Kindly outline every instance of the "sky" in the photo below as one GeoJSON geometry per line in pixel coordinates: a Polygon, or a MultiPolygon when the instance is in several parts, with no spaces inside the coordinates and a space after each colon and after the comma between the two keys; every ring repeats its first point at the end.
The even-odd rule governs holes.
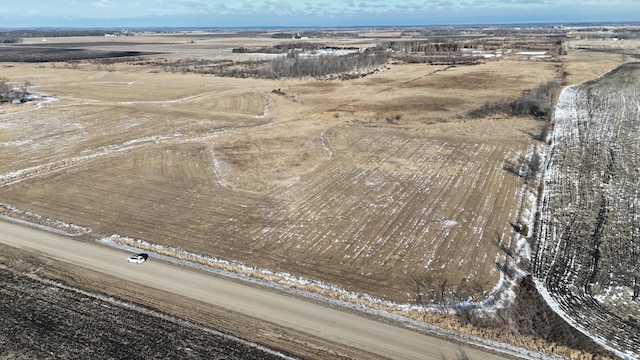
{"type": "Polygon", "coordinates": [[[484,24],[605,22],[640,22],[640,0],[405,0],[238,0],[14,0],[0,0],[0,28],[65,27],[95,28],[100,27],[127,28],[140,27],[257,27],[271,26],[278,27],[363,26],[410,26],[484,24]]]}

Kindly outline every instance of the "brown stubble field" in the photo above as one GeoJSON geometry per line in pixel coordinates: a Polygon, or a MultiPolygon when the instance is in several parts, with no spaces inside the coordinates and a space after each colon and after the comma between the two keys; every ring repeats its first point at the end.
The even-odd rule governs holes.
{"type": "MultiPolygon", "coordinates": [[[[90,62],[71,67],[62,64],[3,63],[2,75],[17,83],[30,80],[33,91],[49,94],[55,101],[1,107],[0,124],[0,202],[16,209],[90,228],[82,237],[90,242],[114,234],[326,283],[348,290],[402,303],[415,301],[415,278],[446,279],[454,288],[463,282],[474,282],[475,298],[479,300],[496,285],[500,275],[495,263],[502,252],[496,245],[499,240],[509,242],[519,215],[523,180],[505,170],[504,165],[525,155],[542,125],[538,120],[497,116],[478,120],[460,116],[486,102],[513,97],[557,77],[561,66],[555,62],[498,60],[470,66],[388,64],[384,71],[354,80],[264,80],[167,73],[157,68],[119,63],[108,70],[90,62]]],[[[155,39],[134,39],[151,44],[126,45],[147,51],[175,49],[168,57],[184,57],[189,45],[168,46],[155,39]]],[[[199,57],[211,50],[218,56],[232,56],[229,39],[216,44],[206,43],[195,50],[199,57]]],[[[81,41],[99,43],[113,40],[92,37],[81,41]]]]}
{"type": "MultiPolygon", "coordinates": [[[[166,72],[164,67],[113,62],[0,63],[0,74],[18,86],[25,80],[32,82],[31,90],[51,97],[17,106],[0,104],[0,210],[2,214],[44,224],[73,234],[86,241],[95,241],[114,234],[147,242],[144,249],[196,260],[197,253],[227,261],[208,264],[327,295],[377,306],[364,294],[401,303],[416,303],[417,283],[437,285],[446,280],[451,297],[471,295],[481,301],[500,279],[497,264],[505,261],[505,245],[513,247],[516,237],[513,226],[520,219],[524,181],[509,168],[535,146],[544,121],[499,115],[474,120],[464,114],[486,103],[515,97],[554,78],[566,85],[594,79],[633,57],[586,47],[603,43],[568,38],[563,61],[487,60],[475,66],[408,64],[391,61],[379,72],[353,80],[256,80],[166,72]],[[292,282],[288,274],[328,284],[360,295],[354,298],[307,281],[292,282]]],[[[89,273],[77,274],[77,269],[5,248],[0,261],[19,271],[32,272],[145,305],[258,342],[313,357],[313,341],[260,322],[195,304],[148,289],[140,291],[117,279],[89,273]]],[[[58,46],[83,46],[96,50],[160,52],[144,59],[163,61],[188,57],[241,60],[258,55],[230,53],[235,46],[270,46],[284,41],[265,37],[226,37],[222,38],[149,36],[118,39],[77,37],[47,39],[58,46]]],[[[462,325],[453,319],[416,312],[409,315],[444,327],[534,348],[544,345],[530,337],[506,338],[500,329],[493,332],[462,325]]],[[[322,39],[331,45],[372,46],[379,40],[374,37],[322,39]]],[[[548,351],[559,351],[557,344],[547,343],[548,351]]]]}
{"type": "MultiPolygon", "coordinates": [[[[166,72],[164,66],[130,65],[128,60],[110,62],[0,63],[0,75],[19,87],[25,79],[32,83],[31,91],[46,94],[51,98],[18,105],[0,105],[0,213],[77,234],[76,238],[92,242],[114,234],[161,246],[140,248],[198,260],[197,253],[228,261],[209,264],[284,284],[375,306],[364,293],[399,303],[416,303],[416,283],[437,285],[446,280],[451,297],[470,294],[480,301],[496,285],[500,274],[495,262],[502,263],[516,236],[514,229],[521,214],[523,181],[510,168],[535,145],[545,145],[533,138],[541,131],[544,121],[503,115],[474,119],[463,115],[486,102],[518,97],[521,93],[555,78],[567,85],[594,79],[637,55],[638,41],[584,40],[570,34],[564,43],[568,53],[559,61],[487,59],[477,66],[406,64],[392,60],[379,72],[353,80],[256,80],[166,72]],[[353,298],[306,281],[291,282],[288,274],[329,284],[361,295],[353,298]]],[[[322,357],[315,349],[336,350],[334,345],[234,313],[215,309],[149,288],[135,289],[121,280],[77,268],[3,246],[0,266],[64,281],[78,287],[112,295],[309,358],[322,357]]],[[[161,61],[200,58],[244,60],[260,55],[231,53],[232,46],[269,46],[290,41],[266,36],[215,37],[153,36],[125,38],[50,38],[47,42],[61,48],[78,46],[101,51],[146,51],[145,59],[161,61]]],[[[505,335],[505,329],[478,329],[437,313],[395,311],[458,331],[579,358],[577,351],[563,349],[554,339],[505,335]]],[[[398,35],[322,39],[325,44],[366,47],[398,35]]],[[[568,345],[590,358],[581,340],[568,345]]],[[[566,328],[554,323],[554,330],[578,338],[566,328]]],[[[41,38],[25,39],[25,43],[40,44],[41,38]]]]}

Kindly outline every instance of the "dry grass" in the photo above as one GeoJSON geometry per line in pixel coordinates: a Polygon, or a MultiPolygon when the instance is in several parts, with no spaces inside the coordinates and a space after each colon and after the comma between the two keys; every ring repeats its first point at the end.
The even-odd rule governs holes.
{"type": "MultiPolygon", "coordinates": [[[[92,228],[87,240],[118,234],[312,279],[399,302],[415,301],[414,278],[427,275],[447,279],[453,287],[465,280],[483,284],[475,297],[480,298],[495,286],[499,275],[495,262],[503,255],[496,242],[510,243],[514,233],[510,223],[518,222],[522,180],[504,169],[504,164],[525,155],[543,124],[533,119],[500,117],[477,120],[464,119],[460,116],[488,101],[513,98],[558,76],[559,64],[550,62],[499,60],[473,66],[389,65],[385,71],[349,81],[227,79],[209,76],[164,73],[156,68],[118,64],[112,72],[86,62],[73,69],[64,66],[17,64],[3,67],[3,75],[18,83],[29,80],[37,90],[55,96],[56,102],[0,107],[0,201],[18,209],[92,228]],[[286,96],[271,93],[279,88],[286,96]],[[393,125],[385,119],[399,119],[393,125]]],[[[196,41],[192,55],[229,56],[230,42],[196,41]]],[[[189,49],[188,42],[164,37],[144,46],[145,50],[189,49]]],[[[590,74],[580,67],[579,54],[570,53],[568,70],[576,80],[590,74]]],[[[246,45],[265,44],[261,39],[251,39],[246,45]]],[[[603,68],[611,64],[611,59],[603,59],[603,68]]],[[[164,57],[177,57],[177,51],[164,57]]]]}
{"type": "Polygon", "coordinates": [[[116,72],[98,71],[93,64],[84,64],[75,69],[28,66],[7,68],[10,79],[28,78],[40,91],[55,95],[59,101],[3,115],[5,161],[0,166],[2,173],[28,168],[21,181],[4,187],[2,201],[17,208],[93,228],[93,237],[116,233],[279,271],[283,271],[401,302],[411,301],[411,277],[431,273],[448,277],[456,284],[468,277],[485,279],[484,291],[490,290],[499,277],[494,262],[499,251],[494,245],[496,239],[511,238],[510,221],[516,221],[521,181],[503,170],[503,162],[522,156],[539,124],[533,120],[506,118],[461,122],[455,118],[487,100],[512,97],[555,76],[553,63],[503,61],[468,67],[394,65],[382,73],[350,81],[276,81],[229,79],[184,74],[156,74],[151,69],[119,65],[116,72]],[[392,115],[401,119],[393,126],[384,119],[392,115]],[[272,95],[273,88],[280,88],[287,96],[272,95]]]}
{"type": "Polygon", "coordinates": [[[579,34],[573,34],[564,46],[574,50],[569,51],[565,59],[565,70],[567,73],[566,84],[574,84],[584,82],[600,76],[612,70],[623,63],[637,60],[638,52],[640,41],[636,40],[615,41],[609,40],[591,40],[578,38],[579,34]]]}

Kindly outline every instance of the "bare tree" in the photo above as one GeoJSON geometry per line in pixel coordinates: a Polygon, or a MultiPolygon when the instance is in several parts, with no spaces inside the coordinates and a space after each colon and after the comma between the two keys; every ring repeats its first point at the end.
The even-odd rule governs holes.
{"type": "Polygon", "coordinates": [[[416,292],[416,301],[420,306],[435,305],[445,314],[449,300],[448,293],[449,293],[448,288],[447,279],[441,278],[436,278],[430,275],[426,274],[425,275],[413,278],[413,282],[416,292]]]}
{"type": "Polygon", "coordinates": [[[8,84],[9,80],[5,77],[0,77],[0,102],[8,101],[9,99],[9,91],[10,89],[8,84]]]}
{"type": "Polygon", "coordinates": [[[24,84],[18,89],[17,94],[17,98],[21,100],[21,101],[25,101],[27,97],[28,93],[28,88],[33,85],[27,80],[25,80],[24,84]]]}

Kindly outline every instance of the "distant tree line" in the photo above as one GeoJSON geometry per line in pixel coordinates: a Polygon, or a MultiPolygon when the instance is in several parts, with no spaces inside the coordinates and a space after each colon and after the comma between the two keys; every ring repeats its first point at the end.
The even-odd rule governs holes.
{"type": "Polygon", "coordinates": [[[477,56],[470,56],[461,50],[471,45],[466,42],[462,42],[448,38],[442,38],[437,41],[425,40],[399,41],[390,41],[381,43],[377,48],[381,50],[391,51],[393,58],[406,63],[425,63],[435,65],[470,65],[479,63],[484,58],[477,56]]]}
{"type": "Polygon", "coordinates": [[[402,31],[403,36],[416,36],[434,38],[450,38],[457,37],[467,39],[475,37],[497,36],[500,37],[513,37],[543,34],[557,34],[566,33],[568,30],[552,25],[533,25],[529,27],[515,26],[500,26],[489,28],[485,26],[472,26],[466,27],[411,29],[402,31]]]}
{"type": "Polygon", "coordinates": [[[272,60],[267,67],[262,69],[262,76],[267,78],[290,77],[296,78],[311,77],[321,77],[327,75],[353,71],[372,66],[376,66],[386,62],[386,58],[382,58],[383,61],[377,61],[381,58],[370,56],[332,56],[302,57],[292,53],[293,56],[282,57],[272,60]]]}
{"type": "Polygon", "coordinates": [[[252,53],[273,54],[280,54],[284,52],[280,49],[274,46],[275,47],[258,47],[254,48],[248,47],[242,47],[234,48],[232,49],[232,53],[252,53]]]}
{"type": "Polygon", "coordinates": [[[575,29],[578,32],[583,34],[579,35],[583,38],[600,39],[611,39],[616,38],[622,40],[636,39],[640,38],[640,29],[632,28],[622,28],[610,29],[606,27],[587,27],[575,29]]]}
{"type": "Polygon", "coordinates": [[[325,44],[310,42],[293,42],[289,43],[286,43],[275,45],[271,47],[241,47],[232,49],[232,53],[254,53],[277,54],[286,54],[292,52],[307,52],[321,50],[359,50],[359,48],[351,47],[334,47],[323,45],[325,44]]]}
{"type": "Polygon", "coordinates": [[[313,38],[336,37],[346,37],[351,38],[358,37],[358,34],[356,32],[352,32],[329,30],[325,31],[315,30],[306,30],[308,31],[296,32],[276,32],[271,35],[272,38],[285,39],[308,38],[313,38]]]}
{"type": "Polygon", "coordinates": [[[472,65],[479,64],[484,58],[480,56],[466,56],[461,54],[457,54],[434,56],[420,56],[413,54],[405,54],[399,55],[397,54],[392,57],[406,63],[425,63],[433,65],[472,65]]]}
{"type": "Polygon", "coordinates": [[[104,36],[105,32],[113,31],[106,29],[55,29],[21,29],[0,31],[0,38],[14,38],[37,37],[60,37],[83,36],[104,36]]]}
{"type": "Polygon", "coordinates": [[[447,54],[456,52],[462,48],[460,43],[453,41],[437,41],[437,42],[422,40],[416,41],[395,41],[385,42],[380,45],[380,47],[392,50],[398,52],[413,53],[436,54],[448,53],[447,54]]]}
{"type": "Polygon", "coordinates": [[[183,61],[163,65],[167,71],[180,72],[191,72],[229,77],[238,77],[245,78],[249,77],[274,79],[281,78],[299,78],[310,77],[319,78],[339,74],[371,70],[386,63],[388,59],[387,52],[368,50],[363,52],[345,55],[335,55],[303,56],[294,51],[287,53],[287,55],[271,59],[254,60],[240,62],[205,60],[195,60],[183,61]]]}
{"type": "Polygon", "coordinates": [[[11,44],[22,43],[23,41],[23,39],[21,38],[17,38],[14,37],[10,38],[0,38],[0,43],[5,44],[11,44]]]}

